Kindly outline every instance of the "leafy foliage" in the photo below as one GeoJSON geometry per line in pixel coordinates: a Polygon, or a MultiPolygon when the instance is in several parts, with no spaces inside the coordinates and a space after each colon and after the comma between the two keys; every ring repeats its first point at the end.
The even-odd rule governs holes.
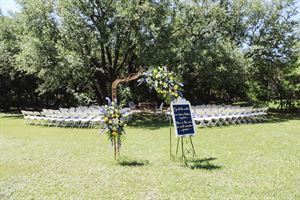
{"type": "Polygon", "coordinates": [[[178,97],[183,95],[182,90],[183,84],[182,84],[176,80],[179,78],[175,76],[174,72],[170,72],[165,65],[161,67],[150,67],[147,71],[143,73],[143,77],[138,81],[141,83],[146,82],[146,83],[151,89],[155,89],[158,94],[166,101],[170,103],[171,101],[172,100],[177,98],[178,97]]]}
{"type": "MultiPolygon", "coordinates": [[[[96,101],[102,105],[105,101],[105,97],[110,96],[111,83],[118,78],[134,72],[141,66],[166,66],[183,78],[185,96],[193,103],[230,103],[238,101],[269,101],[273,100],[280,101],[283,107],[292,107],[299,98],[298,76],[299,59],[299,31],[296,30],[299,23],[295,18],[297,11],[295,0],[271,1],[220,0],[212,1],[149,0],[145,1],[125,0],[112,1],[108,0],[81,0],[77,1],[67,0],[18,0],[22,12],[8,17],[1,17],[0,27],[9,27],[0,29],[1,41],[0,76],[11,77],[12,72],[34,80],[34,85],[25,82],[24,86],[30,91],[37,91],[40,97],[44,95],[63,96],[62,100],[56,103],[70,102],[88,104],[96,101]]],[[[145,93],[144,89],[131,82],[129,85],[133,94],[138,94],[155,100],[156,95],[145,93]]],[[[11,84],[6,88],[14,88],[11,84]]]]}
{"type": "Polygon", "coordinates": [[[0,104],[0,108],[9,109],[7,108],[13,107],[30,106],[37,99],[37,95],[35,91],[37,87],[37,81],[35,77],[21,72],[15,69],[16,61],[15,55],[16,55],[20,52],[18,36],[18,30],[16,24],[14,20],[8,17],[0,16],[0,104]],[[28,84],[29,81],[32,84],[28,84]]]}

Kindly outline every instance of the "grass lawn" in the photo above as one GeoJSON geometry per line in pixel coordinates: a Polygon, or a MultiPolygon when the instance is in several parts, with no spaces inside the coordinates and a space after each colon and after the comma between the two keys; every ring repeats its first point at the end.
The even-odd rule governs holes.
{"type": "MultiPolygon", "coordinates": [[[[116,164],[113,160],[113,152],[106,135],[100,135],[97,129],[78,129],[43,127],[25,125],[21,116],[0,114],[0,199],[300,199],[300,116],[288,117],[272,117],[268,123],[198,129],[198,133],[193,139],[198,158],[194,161],[190,161],[187,166],[178,161],[170,162],[169,157],[169,130],[166,122],[152,119],[137,120],[126,128],[127,134],[122,146],[121,153],[123,157],[120,163],[116,164]]],[[[177,138],[173,137],[173,145],[177,138]]]]}

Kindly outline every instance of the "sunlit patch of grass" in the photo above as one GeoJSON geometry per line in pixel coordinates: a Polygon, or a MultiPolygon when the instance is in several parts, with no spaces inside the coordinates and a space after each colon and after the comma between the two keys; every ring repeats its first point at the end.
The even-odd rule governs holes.
{"type": "MultiPolygon", "coordinates": [[[[136,118],[126,129],[127,133],[121,148],[121,158],[118,162],[114,162],[112,146],[105,135],[100,135],[98,129],[79,129],[33,126],[25,125],[22,118],[17,116],[0,114],[0,199],[299,199],[300,195],[299,187],[300,179],[299,167],[300,163],[300,118],[296,116],[273,116],[267,123],[198,129],[197,135],[193,139],[196,152],[195,158],[186,150],[187,163],[180,161],[180,152],[174,161],[170,161],[169,152],[169,133],[168,122],[155,118],[136,118]]],[[[176,139],[173,132],[172,139],[174,155],[176,148],[176,139]]],[[[190,148],[188,140],[184,140],[186,149],[190,148]]]]}
{"type": "Polygon", "coordinates": [[[9,177],[10,176],[14,176],[28,174],[32,173],[32,172],[37,169],[33,166],[27,166],[23,164],[16,164],[10,163],[2,164],[1,162],[0,169],[0,179],[3,178],[9,177]]]}

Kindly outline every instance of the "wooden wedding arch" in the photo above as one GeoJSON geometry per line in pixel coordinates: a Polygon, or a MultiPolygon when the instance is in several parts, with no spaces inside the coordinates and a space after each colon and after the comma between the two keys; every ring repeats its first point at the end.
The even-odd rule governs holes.
{"type": "MultiPolygon", "coordinates": [[[[112,101],[117,102],[117,88],[118,84],[126,82],[129,82],[137,79],[141,76],[142,76],[144,71],[143,68],[140,68],[138,72],[130,74],[125,78],[116,79],[115,82],[114,80],[111,87],[112,91],[112,101]]],[[[170,130],[169,128],[170,138],[170,160],[172,160],[172,135],[171,126],[172,120],[170,116],[169,120],[169,124],[170,130]]],[[[119,147],[114,141],[114,150],[115,160],[116,160],[117,153],[119,157],[119,147]]],[[[190,136],[190,141],[192,146],[193,152],[193,156],[195,156],[196,155],[193,143],[191,138],[190,136]]],[[[181,137],[182,147],[182,155],[185,159],[184,155],[183,150],[183,140],[181,137]]],[[[177,155],[179,140],[179,138],[178,138],[176,151],[176,155],[177,155]]]]}
{"type": "Polygon", "coordinates": [[[117,102],[117,88],[118,84],[125,82],[129,82],[137,79],[142,75],[143,75],[143,70],[141,67],[137,73],[135,73],[129,74],[128,77],[114,80],[111,87],[112,89],[112,101],[117,102]]]}

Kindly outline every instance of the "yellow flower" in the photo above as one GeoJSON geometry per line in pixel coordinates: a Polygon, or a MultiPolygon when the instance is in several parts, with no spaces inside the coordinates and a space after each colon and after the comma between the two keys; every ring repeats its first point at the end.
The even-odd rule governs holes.
{"type": "Polygon", "coordinates": [[[155,77],[156,79],[160,78],[160,75],[158,73],[155,77]]]}
{"type": "Polygon", "coordinates": [[[106,123],[108,121],[108,117],[105,117],[104,120],[106,123]]]}
{"type": "Polygon", "coordinates": [[[175,85],[174,88],[176,91],[178,89],[178,85],[175,85]]]}
{"type": "Polygon", "coordinates": [[[175,93],[174,96],[177,97],[178,97],[178,93],[175,93]]]}
{"type": "Polygon", "coordinates": [[[153,72],[155,74],[159,71],[156,69],[154,69],[153,72]]]}
{"type": "Polygon", "coordinates": [[[117,132],[115,131],[113,132],[112,133],[113,136],[117,136],[117,132]]]}
{"type": "Polygon", "coordinates": [[[112,124],[112,120],[109,120],[109,124],[112,124]]]}
{"type": "Polygon", "coordinates": [[[115,118],[119,118],[119,115],[117,114],[116,113],[115,118]]]}

